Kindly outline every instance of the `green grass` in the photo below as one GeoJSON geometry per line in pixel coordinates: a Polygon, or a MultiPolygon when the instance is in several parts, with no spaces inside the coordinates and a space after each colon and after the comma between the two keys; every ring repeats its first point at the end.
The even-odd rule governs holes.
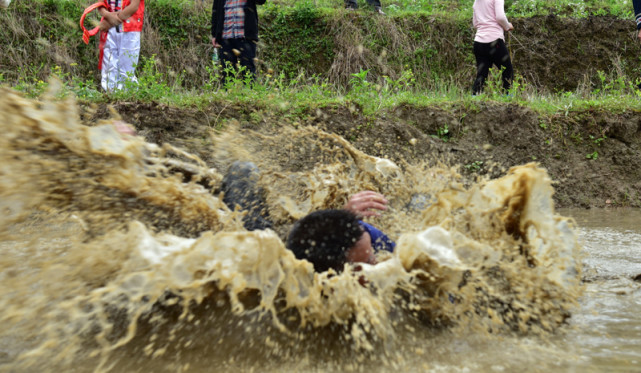
{"type": "MultiPolygon", "coordinates": [[[[585,17],[591,15],[611,15],[622,18],[633,18],[633,12],[631,0],[505,0],[505,9],[508,17],[527,17],[552,14],[570,17],[585,17]]],[[[449,17],[470,18],[472,14],[472,6],[475,0],[382,0],[382,4],[386,13],[390,15],[410,16],[418,12],[430,15],[445,15],[449,17]]],[[[326,11],[332,11],[343,7],[343,0],[276,0],[267,2],[264,8],[269,9],[310,5],[326,11]]],[[[358,0],[359,6],[365,10],[370,8],[365,0],[358,0]]]]}
{"type": "MultiPolygon", "coordinates": [[[[240,102],[256,102],[291,113],[321,105],[356,105],[369,117],[402,104],[419,106],[461,104],[472,108],[479,102],[492,101],[516,103],[546,114],[566,114],[571,111],[592,110],[624,111],[640,109],[639,93],[626,75],[612,76],[602,72],[592,78],[590,84],[573,92],[542,93],[518,80],[512,96],[506,97],[498,87],[498,75],[494,73],[485,95],[472,98],[463,80],[453,81],[458,72],[438,61],[440,44],[421,44],[407,56],[400,50],[393,62],[402,71],[391,78],[382,71],[361,70],[340,83],[329,83],[327,78],[306,75],[300,71],[327,71],[337,47],[322,31],[328,29],[328,15],[335,13],[339,21],[347,19],[342,0],[270,0],[258,10],[270,22],[262,36],[265,47],[261,52],[279,72],[273,77],[264,66],[258,82],[250,89],[239,83],[227,90],[220,86],[218,68],[203,61],[205,73],[193,77],[188,70],[176,71],[158,64],[156,57],[143,54],[137,72],[141,83],[118,93],[106,94],[99,91],[95,71],[95,50],[78,42],[79,34],[75,21],[88,1],[74,0],[36,0],[42,7],[36,23],[42,27],[40,37],[34,40],[41,50],[61,50],[61,45],[76,42],[71,50],[78,50],[75,62],[62,61],[52,64],[48,53],[43,53],[39,61],[22,64],[15,70],[0,71],[0,80],[31,97],[38,97],[48,87],[44,77],[52,73],[64,82],[65,94],[72,93],[85,101],[95,102],[131,99],[164,102],[175,106],[192,105],[206,105],[217,100],[234,100],[240,102]],[[419,67],[416,61],[425,61],[429,69],[419,67]],[[278,48],[269,48],[277,42],[281,42],[278,48]],[[316,69],[305,68],[314,63],[316,69]]],[[[193,42],[189,46],[198,62],[209,52],[207,41],[197,40],[194,35],[206,34],[208,27],[209,1],[202,9],[192,0],[155,0],[148,17],[162,27],[163,33],[158,33],[159,44],[154,46],[157,50],[172,49],[172,45],[193,42]],[[193,14],[189,18],[194,30],[185,29],[182,19],[193,14]]],[[[608,14],[632,20],[632,6],[629,0],[540,0],[505,0],[508,17],[554,14],[571,17],[584,17],[591,14],[608,14]]],[[[466,27],[459,33],[468,33],[473,0],[382,0],[386,12],[392,17],[417,19],[417,15],[439,15],[438,19],[455,19],[453,28],[466,27]]],[[[375,52],[387,49],[389,33],[382,32],[374,37],[363,39],[364,47],[375,52]]],[[[380,28],[377,17],[360,17],[352,22],[370,33],[380,28]]],[[[21,45],[32,45],[17,31],[17,25],[13,25],[14,32],[6,35],[7,40],[18,40],[12,48],[19,53],[21,45]]],[[[408,39],[421,39],[437,30],[410,28],[406,30],[408,39]]],[[[365,0],[359,0],[360,12],[370,12],[365,0]]],[[[182,60],[170,66],[185,66],[182,60]]],[[[456,48],[467,51],[467,44],[456,48]]],[[[467,65],[473,66],[473,61],[465,61],[467,65]]]]}
{"type": "MultiPolygon", "coordinates": [[[[641,110],[641,93],[636,87],[636,82],[628,81],[621,77],[602,76],[602,86],[591,89],[583,88],[573,92],[553,93],[541,93],[517,79],[510,94],[506,95],[500,87],[500,72],[496,71],[491,74],[483,94],[473,97],[467,88],[445,83],[428,91],[416,87],[412,71],[405,71],[399,79],[394,80],[387,77],[383,83],[369,82],[366,69],[353,75],[348,87],[334,85],[319,77],[301,74],[293,79],[266,74],[253,83],[241,74],[223,86],[220,80],[220,68],[216,65],[210,66],[210,79],[203,83],[202,89],[184,89],[180,83],[180,78],[166,76],[159,72],[154,59],[143,59],[138,75],[139,84],[128,84],[124,90],[111,93],[100,92],[92,81],[79,79],[57,69],[54,75],[63,82],[62,96],[75,95],[81,102],[112,102],[123,101],[158,102],[177,107],[205,107],[218,102],[243,103],[266,108],[271,111],[293,119],[314,112],[314,108],[332,106],[352,107],[373,118],[400,105],[419,107],[437,106],[446,109],[461,107],[476,111],[481,103],[494,103],[515,104],[526,107],[545,115],[567,115],[577,112],[593,111],[622,112],[632,110],[641,110]]],[[[29,97],[40,97],[50,85],[43,81],[22,79],[14,88],[29,97]]],[[[4,81],[0,73],[0,85],[4,81]]]]}
{"type": "MultiPolygon", "coordinates": [[[[591,15],[611,15],[621,18],[633,19],[633,11],[631,0],[505,0],[505,9],[508,17],[527,17],[552,14],[569,17],[585,17],[591,15]]],[[[457,18],[467,18],[471,17],[474,0],[382,0],[383,7],[388,15],[410,16],[418,12],[428,15],[438,15],[457,18]]],[[[259,13],[268,12],[285,12],[295,8],[313,7],[324,13],[330,13],[344,8],[343,0],[267,0],[266,4],[259,8],[259,13]]],[[[174,16],[187,8],[198,6],[199,1],[189,0],[156,0],[147,6],[159,7],[170,10],[167,14],[171,34],[186,34],[184,28],[170,23],[174,16]]],[[[92,1],[78,0],[37,0],[46,4],[51,11],[75,20],[78,16],[78,12],[92,1]]],[[[362,11],[371,9],[365,0],[357,0],[362,11]]],[[[209,12],[211,1],[206,1],[204,10],[209,12]]]]}

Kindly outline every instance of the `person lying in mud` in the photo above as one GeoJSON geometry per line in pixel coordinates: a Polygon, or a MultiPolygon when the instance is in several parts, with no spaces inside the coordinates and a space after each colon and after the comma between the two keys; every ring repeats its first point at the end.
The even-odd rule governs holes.
{"type": "Polygon", "coordinates": [[[388,236],[373,226],[360,220],[364,214],[376,209],[385,210],[387,202],[381,194],[370,191],[365,191],[353,195],[343,209],[319,210],[308,215],[296,222],[287,239],[286,247],[294,253],[297,259],[304,259],[312,263],[316,272],[324,272],[332,269],[338,273],[342,272],[345,263],[358,263],[377,264],[375,253],[384,251],[393,252],[395,244],[388,236]],[[367,201],[361,205],[364,209],[354,208],[355,202],[359,200],[367,201]]]}
{"type": "MultiPolygon", "coordinates": [[[[304,259],[313,264],[315,271],[322,272],[332,269],[340,273],[346,263],[361,263],[376,264],[375,253],[384,251],[393,252],[395,244],[386,234],[360,219],[367,217],[379,216],[381,212],[386,210],[388,202],[384,196],[374,191],[361,191],[351,196],[343,209],[329,209],[312,212],[295,223],[287,238],[286,247],[294,253],[297,259],[304,259]]],[[[266,205],[262,197],[263,191],[256,187],[260,170],[251,162],[235,162],[226,174],[222,182],[223,202],[231,209],[239,209],[247,212],[242,221],[247,230],[258,230],[272,227],[266,205]]]]}
{"type": "MultiPolygon", "coordinates": [[[[376,264],[375,253],[384,251],[393,252],[396,245],[384,232],[361,220],[365,217],[375,217],[387,209],[388,200],[381,194],[373,191],[361,191],[351,196],[342,209],[329,209],[313,212],[296,222],[290,232],[286,241],[286,247],[294,253],[297,259],[310,261],[318,273],[331,269],[340,273],[346,263],[359,263],[376,264]]],[[[237,161],[232,164],[222,180],[221,190],[223,202],[232,210],[244,211],[243,224],[248,231],[269,229],[273,228],[266,202],[263,197],[264,192],[258,185],[260,174],[258,167],[254,163],[237,161]]],[[[124,123],[117,120],[114,124],[120,134],[135,136],[137,131],[124,123]]],[[[189,171],[178,168],[178,172],[185,173],[189,171]]]]}

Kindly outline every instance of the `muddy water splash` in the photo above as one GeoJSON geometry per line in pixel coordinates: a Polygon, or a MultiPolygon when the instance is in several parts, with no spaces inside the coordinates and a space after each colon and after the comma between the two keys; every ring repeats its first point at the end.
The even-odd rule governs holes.
{"type": "Polygon", "coordinates": [[[37,370],[64,367],[92,371],[159,368],[172,371],[205,370],[213,366],[269,369],[287,366],[296,369],[320,368],[358,370],[370,363],[396,367],[431,344],[429,338],[442,333],[555,333],[569,316],[580,292],[578,246],[573,222],[554,213],[551,182],[545,171],[532,164],[512,169],[502,178],[466,186],[454,169],[428,164],[397,164],[362,153],[340,137],[314,129],[283,129],[271,134],[231,131],[214,136],[218,169],[211,169],[195,157],[168,146],[159,147],[119,133],[109,120],[90,127],[80,125],[73,100],[30,102],[7,90],[1,90],[0,192],[3,215],[0,219],[3,255],[1,260],[0,321],[5,326],[0,334],[0,368],[37,370]],[[315,274],[310,263],[298,261],[284,246],[283,239],[294,220],[313,210],[342,206],[350,194],[365,189],[381,191],[390,199],[390,209],[374,223],[398,241],[397,251],[377,266],[348,267],[342,274],[315,274]],[[275,226],[274,230],[250,232],[242,230],[242,212],[229,210],[216,194],[226,166],[235,159],[254,161],[262,170],[261,180],[275,226]],[[358,283],[361,275],[368,280],[366,287],[358,283]],[[402,348],[412,340],[412,349],[402,348]]]}

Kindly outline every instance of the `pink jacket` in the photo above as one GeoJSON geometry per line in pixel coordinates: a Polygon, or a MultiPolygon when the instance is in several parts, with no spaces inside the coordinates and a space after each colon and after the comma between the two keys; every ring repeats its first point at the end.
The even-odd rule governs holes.
{"type": "Polygon", "coordinates": [[[484,43],[488,43],[500,39],[504,39],[504,30],[510,29],[512,25],[509,23],[504,10],[504,0],[475,0],[473,7],[473,24],[477,31],[474,41],[484,43]]]}

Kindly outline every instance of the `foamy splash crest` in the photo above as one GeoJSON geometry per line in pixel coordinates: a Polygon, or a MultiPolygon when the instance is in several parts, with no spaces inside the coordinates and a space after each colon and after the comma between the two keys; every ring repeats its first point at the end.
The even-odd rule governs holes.
{"type": "Polygon", "coordinates": [[[227,220],[225,211],[229,211],[219,199],[212,196],[196,183],[204,178],[215,187],[223,177],[214,170],[203,169],[198,163],[187,165],[196,170],[192,183],[180,183],[180,177],[170,172],[176,157],[185,153],[167,146],[160,148],[135,137],[119,134],[111,122],[99,123],[92,128],[80,124],[75,103],[71,100],[58,102],[51,99],[38,103],[21,99],[13,92],[2,88],[0,92],[0,110],[6,120],[1,124],[5,135],[2,140],[3,154],[2,184],[0,192],[8,213],[1,218],[4,227],[23,213],[29,213],[29,207],[45,204],[53,207],[88,213],[83,217],[91,221],[103,213],[113,212],[114,221],[119,214],[126,220],[138,217],[152,220],[160,227],[170,229],[169,225],[182,223],[186,234],[195,234],[208,229],[220,229],[227,220]],[[163,207],[154,210],[148,206],[163,207]]]}
{"type": "Polygon", "coordinates": [[[88,128],[79,122],[73,100],[33,102],[5,89],[0,91],[1,136],[0,141],[0,202],[5,213],[0,219],[3,253],[0,298],[0,322],[7,326],[0,334],[0,348],[6,347],[9,370],[73,365],[78,360],[95,362],[91,370],[119,370],[162,365],[176,371],[188,371],[191,363],[180,359],[197,347],[204,359],[203,366],[222,362],[233,367],[237,358],[226,346],[236,346],[257,355],[287,359],[293,354],[313,365],[320,348],[337,359],[374,360],[392,364],[404,352],[390,347],[399,336],[417,332],[415,327],[531,332],[553,331],[563,324],[580,292],[577,238],[573,222],[554,213],[551,182],[545,171],[533,164],[511,169],[506,176],[464,188],[456,171],[426,164],[398,166],[390,161],[366,155],[338,136],[313,129],[284,129],[273,135],[229,131],[214,138],[219,153],[215,157],[222,166],[241,154],[259,164],[275,230],[245,232],[237,212],[232,212],[202,184],[216,190],[223,176],[189,154],[167,146],[159,147],[117,132],[109,121],[88,128]],[[340,207],[351,193],[365,189],[379,190],[390,199],[390,210],[375,223],[397,240],[397,250],[378,265],[347,266],[343,273],[314,273],[311,264],[296,260],[282,242],[292,221],[318,208],[340,207]],[[178,163],[192,175],[190,183],[172,171],[178,163]],[[135,354],[135,363],[129,365],[118,355],[135,354]]]}
{"type": "Polygon", "coordinates": [[[440,224],[453,234],[458,257],[472,270],[464,274],[463,296],[474,300],[473,308],[477,314],[487,314],[491,322],[490,327],[504,325],[523,331],[544,329],[551,332],[570,315],[570,310],[581,291],[579,280],[580,265],[577,261],[577,255],[580,250],[573,221],[555,214],[552,199],[553,189],[546,171],[533,164],[512,168],[505,177],[476,185],[468,191],[455,188],[441,195],[438,202],[425,211],[424,225],[440,224]]]}

